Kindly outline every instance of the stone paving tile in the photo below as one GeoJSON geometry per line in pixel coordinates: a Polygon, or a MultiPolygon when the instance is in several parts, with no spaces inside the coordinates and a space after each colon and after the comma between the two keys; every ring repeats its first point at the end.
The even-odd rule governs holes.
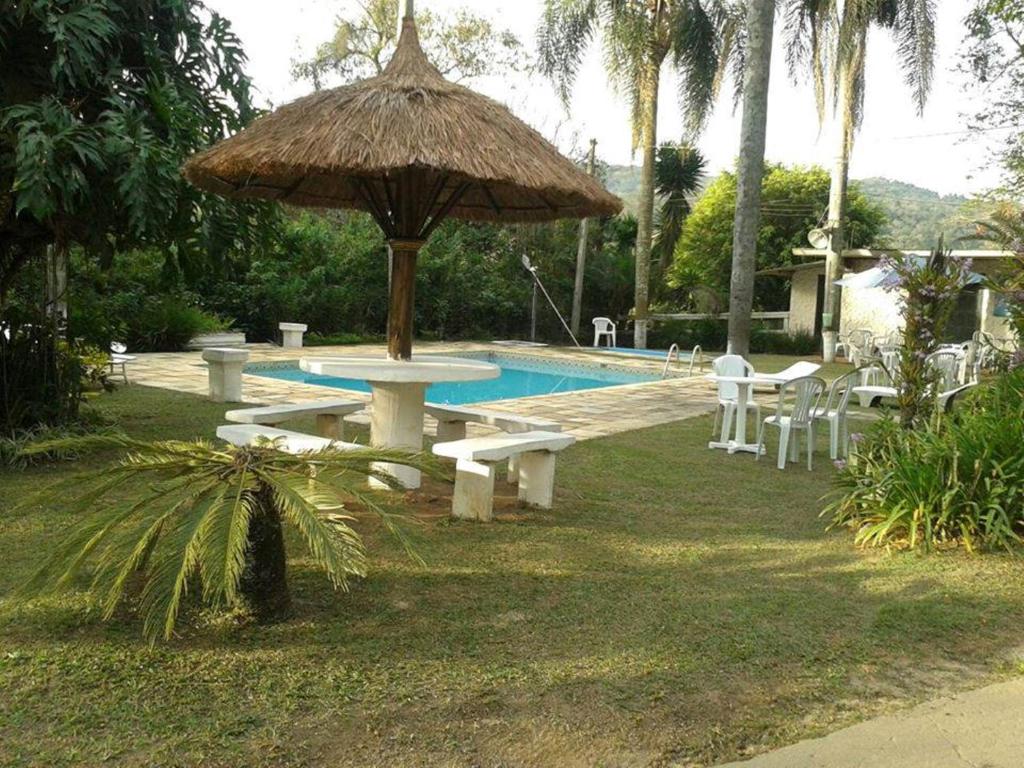
{"type": "MultiPolygon", "coordinates": [[[[688,378],[677,377],[649,382],[484,403],[481,407],[554,421],[581,440],[677,421],[713,411],[717,402],[714,387],[700,377],[688,378]]],[[[207,395],[207,369],[200,352],[139,354],[128,370],[132,383],[201,395],[207,395]]],[[[416,347],[422,353],[495,352],[512,356],[517,354],[591,363],[613,364],[659,377],[664,363],[655,358],[643,359],[602,353],[584,349],[550,347],[522,349],[475,343],[423,343],[416,347]]],[[[243,397],[247,404],[270,404],[346,397],[369,402],[369,394],[248,375],[243,375],[243,397]]],[[[387,348],[383,345],[283,349],[269,345],[247,345],[251,363],[291,361],[304,357],[385,356],[387,348]]],[[[473,424],[472,434],[483,434],[493,430],[473,424]]],[[[348,420],[367,424],[366,415],[358,415],[348,420]]],[[[427,419],[428,431],[433,432],[433,419],[427,419]]]]}

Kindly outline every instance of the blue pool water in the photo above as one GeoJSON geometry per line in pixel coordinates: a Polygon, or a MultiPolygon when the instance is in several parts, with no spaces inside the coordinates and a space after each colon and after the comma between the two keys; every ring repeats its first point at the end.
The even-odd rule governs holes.
{"type": "MultiPolygon", "coordinates": [[[[552,361],[520,358],[496,354],[464,357],[496,363],[502,372],[495,380],[433,384],[426,389],[426,401],[439,404],[460,405],[600,388],[658,380],[659,377],[610,368],[561,364],[552,361]]],[[[303,371],[296,365],[279,366],[251,365],[244,370],[247,374],[276,379],[369,393],[371,388],[366,381],[311,374],[303,371]]]]}
{"type": "MultiPolygon", "coordinates": [[[[616,347],[608,347],[606,348],[601,348],[600,351],[610,353],[634,355],[664,359],[669,352],[665,350],[637,349],[632,348],[616,347]]],[[[691,356],[690,352],[681,351],[679,354],[681,360],[688,360],[691,356]]]]}

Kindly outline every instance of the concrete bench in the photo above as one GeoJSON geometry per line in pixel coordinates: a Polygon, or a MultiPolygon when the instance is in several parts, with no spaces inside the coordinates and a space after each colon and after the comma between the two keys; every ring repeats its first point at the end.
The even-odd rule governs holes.
{"type": "Polygon", "coordinates": [[[203,360],[207,362],[209,371],[209,398],[215,402],[242,402],[242,369],[249,356],[248,351],[229,348],[207,348],[202,353],[203,360]]]}
{"type": "Polygon", "coordinates": [[[555,468],[555,454],[575,443],[575,437],[555,432],[533,431],[519,434],[505,434],[434,444],[432,451],[439,456],[456,459],[456,478],[453,499],[452,514],[455,518],[488,521],[493,518],[493,497],[497,463],[514,458],[519,458],[519,481],[518,498],[526,503],[544,508],[550,508],[553,500],[555,468]]]}
{"type": "Polygon", "coordinates": [[[321,437],[293,432],[263,425],[247,424],[231,424],[218,427],[216,434],[218,438],[238,447],[244,447],[253,445],[262,439],[278,442],[282,451],[295,454],[320,451],[330,447],[342,450],[363,450],[365,446],[333,440],[321,437]]]}
{"type": "MultiPolygon", "coordinates": [[[[561,425],[555,422],[487,409],[436,405],[427,403],[425,407],[426,412],[435,418],[438,423],[436,432],[438,439],[445,442],[466,439],[468,423],[477,423],[494,427],[511,434],[516,434],[534,431],[551,432],[561,432],[561,425]]],[[[508,482],[517,482],[519,474],[518,457],[509,458],[508,469],[508,482]]]]}
{"type": "Polygon", "coordinates": [[[303,348],[303,334],[307,331],[308,326],[304,324],[280,322],[278,327],[282,334],[282,348],[303,348]]]}
{"type": "Polygon", "coordinates": [[[323,437],[334,440],[344,440],[344,416],[363,410],[367,405],[360,401],[339,399],[326,401],[314,401],[235,410],[227,412],[224,416],[228,421],[243,424],[275,426],[298,418],[316,416],[317,433],[323,437]]]}

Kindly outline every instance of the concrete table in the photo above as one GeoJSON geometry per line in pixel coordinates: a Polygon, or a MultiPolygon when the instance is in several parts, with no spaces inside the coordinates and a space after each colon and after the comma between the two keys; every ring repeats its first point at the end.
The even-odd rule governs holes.
{"type": "MultiPolygon", "coordinates": [[[[493,364],[457,358],[426,356],[415,356],[409,361],[364,357],[332,358],[305,358],[300,361],[300,369],[313,374],[368,381],[371,388],[371,446],[379,448],[390,448],[419,452],[423,445],[425,390],[432,383],[486,380],[500,376],[500,368],[493,364]]],[[[418,470],[402,465],[380,462],[378,468],[394,476],[404,488],[413,489],[420,488],[421,474],[418,470]]],[[[380,482],[370,481],[378,487],[385,487],[380,482]]]]}
{"type": "Polygon", "coordinates": [[[278,329],[282,332],[282,348],[303,348],[303,334],[308,330],[308,326],[304,324],[281,322],[278,329]]]}
{"type": "MultiPolygon", "coordinates": [[[[748,377],[724,376],[709,374],[705,378],[716,383],[728,383],[735,384],[738,390],[734,437],[730,439],[725,430],[725,422],[723,418],[723,429],[720,441],[710,441],[707,446],[712,449],[725,449],[730,455],[739,452],[748,452],[757,454],[759,448],[757,443],[746,443],[746,427],[747,411],[746,404],[750,398],[751,387],[758,385],[771,386],[780,384],[779,378],[768,375],[757,375],[748,377]]],[[[765,452],[762,448],[761,453],[765,452]]]]}

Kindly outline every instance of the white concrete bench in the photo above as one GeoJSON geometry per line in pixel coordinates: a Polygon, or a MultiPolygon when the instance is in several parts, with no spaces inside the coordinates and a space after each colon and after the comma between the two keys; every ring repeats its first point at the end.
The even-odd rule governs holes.
{"type": "Polygon", "coordinates": [[[242,402],[242,369],[249,356],[248,351],[229,348],[207,348],[202,353],[203,360],[207,362],[209,371],[209,398],[215,402],[242,402]]]}
{"type": "Polygon", "coordinates": [[[218,438],[238,447],[244,447],[253,445],[262,439],[278,442],[283,451],[295,454],[320,451],[330,447],[342,450],[363,450],[365,446],[284,430],[262,425],[248,424],[231,424],[218,427],[216,434],[218,438]]]}
{"type": "Polygon", "coordinates": [[[280,322],[279,329],[282,333],[282,348],[303,348],[303,334],[307,331],[308,326],[304,324],[280,322]]]}
{"type": "MultiPolygon", "coordinates": [[[[467,423],[476,423],[494,427],[511,434],[516,434],[534,431],[549,432],[561,432],[561,425],[555,422],[487,409],[437,405],[427,403],[425,407],[426,412],[438,421],[436,434],[439,440],[446,442],[465,439],[467,434],[467,423]]],[[[517,482],[519,474],[518,457],[509,458],[508,469],[508,482],[517,482]]]]}
{"type": "Polygon", "coordinates": [[[435,455],[456,459],[456,478],[453,499],[452,513],[455,518],[489,521],[493,518],[493,497],[497,463],[514,458],[519,458],[519,481],[518,498],[526,503],[544,508],[550,508],[553,500],[555,468],[555,454],[575,443],[575,437],[555,432],[534,431],[520,434],[504,434],[435,444],[432,450],[435,455]]]}
{"type": "Polygon", "coordinates": [[[252,408],[229,411],[224,415],[227,420],[234,423],[274,426],[302,417],[316,416],[317,433],[323,437],[334,440],[344,440],[344,416],[363,410],[367,405],[359,400],[339,400],[317,401],[252,408]]]}

